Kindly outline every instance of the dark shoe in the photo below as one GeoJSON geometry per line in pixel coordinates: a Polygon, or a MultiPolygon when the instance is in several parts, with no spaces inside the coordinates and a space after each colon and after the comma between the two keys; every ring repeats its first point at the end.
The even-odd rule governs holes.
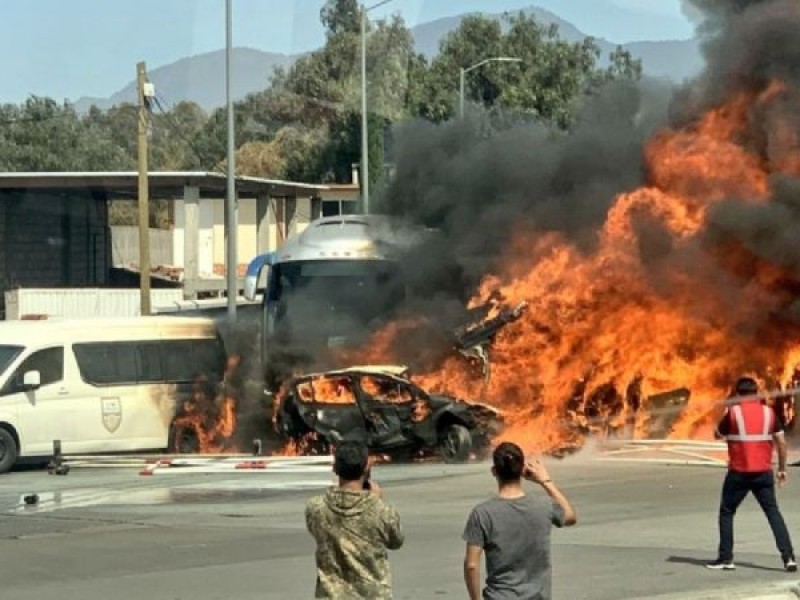
{"type": "Polygon", "coordinates": [[[717,570],[735,570],[735,564],[730,560],[726,560],[718,559],[714,561],[706,564],[706,568],[717,570]]]}
{"type": "Polygon", "coordinates": [[[784,567],[787,572],[797,572],[798,568],[797,564],[794,558],[790,557],[791,558],[784,559],[784,567]]]}

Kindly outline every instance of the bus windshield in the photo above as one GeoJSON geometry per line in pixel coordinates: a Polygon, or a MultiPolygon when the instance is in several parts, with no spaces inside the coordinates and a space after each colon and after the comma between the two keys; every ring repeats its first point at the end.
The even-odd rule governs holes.
{"type": "Polygon", "coordinates": [[[337,335],[347,335],[350,328],[361,329],[373,320],[387,317],[403,299],[403,288],[397,263],[385,260],[310,260],[286,262],[274,265],[271,271],[267,302],[277,305],[277,321],[291,321],[294,332],[305,323],[315,323],[322,326],[319,333],[326,335],[334,333],[332,329],[338,330],[337,335]]]}
{"type": "Polygon", "coordinates": [[[0,345],[0,374],[4,373],[9,365],[19,354],[24,349],[22,346],[0,345]]]}

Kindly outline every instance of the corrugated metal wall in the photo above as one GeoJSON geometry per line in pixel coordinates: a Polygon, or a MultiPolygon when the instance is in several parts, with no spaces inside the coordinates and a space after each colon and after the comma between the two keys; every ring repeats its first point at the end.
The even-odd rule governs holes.
{"type": "MultiPolygon", "coordinates": [[[[140,294],[138,289],[76,289],[18,289],[5,292],[6,316],[8,320],[18,319],[26,315],[45,315],[53,317],[78,318],[109,317],[127,317],[140,315],[140,294]]],[[[183,299],[183,289],[151,289],[151,302],[154,307],[180,304],[183,299]]]]}

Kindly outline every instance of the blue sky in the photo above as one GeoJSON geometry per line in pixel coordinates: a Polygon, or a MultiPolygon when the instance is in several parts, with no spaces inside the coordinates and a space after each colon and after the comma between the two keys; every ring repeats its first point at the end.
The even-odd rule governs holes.
{"type": "MultiPolygon", "coordinates": [[[[73,100],[83,96],[108,96],[134,78],[136,61],[146,60],[151,69],[183,57],[224,47],[224,0],[2,0],[2,18],[0,22],[0,66],[4,75],[0,83],[0,102],[17,102],[32,94],[73,100]]],[[[680,11],[680,0],[395,0],[373,12],[375,19],[398,11],[410,26],[447,16],[476,11],[496,13],[535,5],[548,9],[569,21],[586,33],[621,43],[641,39],[680,39],[692,37],[692,26],[680,11]],[[622,17],[619,9],[633,10],[622,17]]],[[[234,44],[273,52],[294,53],[313,49],[321,45],[324,35],[318,16],[324,0],[234,0],[234,44]]]]}

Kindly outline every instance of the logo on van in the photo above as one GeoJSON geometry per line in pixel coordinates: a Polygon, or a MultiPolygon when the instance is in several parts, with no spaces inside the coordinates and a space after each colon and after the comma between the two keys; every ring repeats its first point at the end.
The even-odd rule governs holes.
{"type": "Polygon", "coordinates": [[[119,397],[107,397],[101,399],[102,421],[104,426],[108,432],[113,433],[120,427],[122,417],[121,402],[119,397]]]}

